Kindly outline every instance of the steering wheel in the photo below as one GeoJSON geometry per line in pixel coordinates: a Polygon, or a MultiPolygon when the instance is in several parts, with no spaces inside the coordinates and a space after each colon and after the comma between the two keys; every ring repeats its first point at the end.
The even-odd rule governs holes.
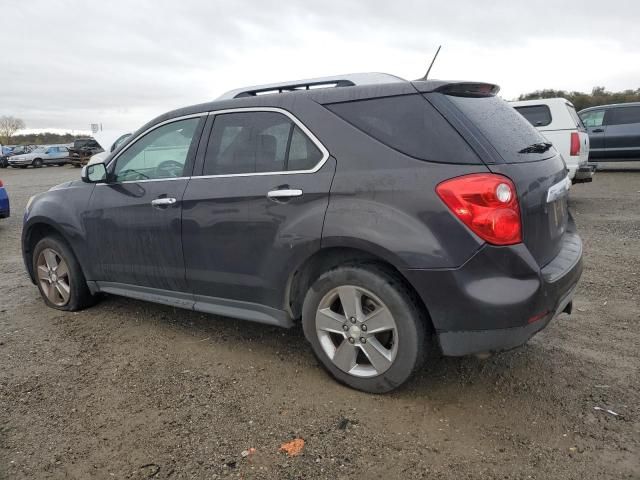
{"type": "Polygon", "coordinates": [[[172,160],[167,160],[160,163],[156,168],[156,178],[177,177],[181,175],[184,169],[184,165],[182,163],[172,160]]]}

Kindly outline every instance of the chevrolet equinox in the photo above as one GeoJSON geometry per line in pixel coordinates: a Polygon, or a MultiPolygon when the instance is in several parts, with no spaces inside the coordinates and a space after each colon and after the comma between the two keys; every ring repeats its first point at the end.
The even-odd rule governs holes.
{"type": "Polygon", "coordinates": [[[370,73],[258,86],[231,91],[218,100],[169,112],[144,125],[100,163],[85,167],[80,180],[62,184],[30,199],[25,213],[22,246],[27,271],[48,306],[72,312],[91,305],[100,291],[192,310],[285,327],[299,324],[319,361],[337,381],[367,392],[387,392],[401,385],[422,365],[429,349],[451,357],[507,350],[523,344],[561,312],[571,313],[573,293],[582,271],[582,245],[566,203],[570,184],[562,157],[520,114],[497,96],[497,85],[470,82],[406,81],[391,75],[370,73]]]}

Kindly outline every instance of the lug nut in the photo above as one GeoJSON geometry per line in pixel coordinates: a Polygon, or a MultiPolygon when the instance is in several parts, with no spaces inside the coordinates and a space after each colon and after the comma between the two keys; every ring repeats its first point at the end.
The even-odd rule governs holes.
{"type": "Polygon", "coordinates": [[[360,340],[361,343],[366,343],[366,339],[365,337],[361,337],[360,340]]]}
{"type": "Polygon", "coordinates": [[[367,331],[367,326],[364,324],[360,327],[362,331],[367,331]]]}
{"type": "Polygon", "coordinates": [[[349,342],[349,343],[353,344],[355,343],[355,339],[351,337],[350,336],[348,340],[349,342]]]}
{"type": "Polygon", "coordinates": [[[344,331],[348,331],[349,330],[349,326],[345,324],[344,326],[343,324],[343,329],[344,331]]]}
{"type": "Polygon", "coordinates": [[[356,323],[356,319],[353,317],[350,318],[351,323],[355,324],[356,323]]]}

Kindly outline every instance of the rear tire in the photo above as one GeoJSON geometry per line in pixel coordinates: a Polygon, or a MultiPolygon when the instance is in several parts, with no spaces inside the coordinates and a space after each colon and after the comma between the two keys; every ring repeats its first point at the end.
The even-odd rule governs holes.
{"type": "Polygon", "coordinates": [[[352,388],[372,393],[382,393],[391,391],[406,382],[423,363],[427,347],[426,336],[428,321],[425,313],[397,275],[386,268],[368,264],[342,266],[325,273],[316,280],[307,293],[303,305],[302,322],[305,335],[320,363],[338,381],[352,388]],[[356,305],[345,308],[342,303],[356,305]]]}
{"type": "Polygon", "coordinates": [[[46,305],[52,308],[65,311],[77,311],[92,305],[95,301],[87,286],[86,281],[79,264],[73,253],[65,241],[60,237],[53,235],[44,238],[37,243],[33,251],[32,266],[37,285],[41,295],[46,305]]]}
{"type": "Polygon", "coordinates": [[[37,158],[33,160],[32,165],[34,168],[38,168],[42,167],[43,163],[42,159],[38,158],[37,158]]]}

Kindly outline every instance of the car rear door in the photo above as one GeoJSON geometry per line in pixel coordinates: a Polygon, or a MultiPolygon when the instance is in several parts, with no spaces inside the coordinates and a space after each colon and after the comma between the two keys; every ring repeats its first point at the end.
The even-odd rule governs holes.
{"type": "Polygon", "coordinates": [[[116,292],[123,288],[129,289],[133,286],[176,292],[187,292],[181,237],[182,197],[192,169],[198,142],[206,116],[193,115],[158,124],[141,135],[116,156],[108,167],[108,183],[96,184],[83,219],[90,253],[96,269],[91,280],[98,281],[102,290],[116,292]]]}
{"type": "Polygon", "coordinates": [[[581,113],[580,117],[588,133],[590,146],[590,157],[600,157],[605,155],[606,141],[606,127],[604,123],[605,111],[604,109],[596,109],[581,113]]]}
{"type": "Polygon", "coordinates": [[[608,156],[613,158],[618,157],[625,157],[637,155],[640,151],[640,105],[634,105],[626,106],[622,105],[607,109],[604,119],[604,124],[606,127],[606,138],[605,145],[608,156]]]}
{"type": "Polygon", "coordinates": [[[206,146],[206,152],[189,183],[183,199],[183,238],[187,282],[195,297],[197,309],[204,311],[224,298],[237,308],[251,309],[258,304],[282,310],[287,277],[294,266],[319,248],[323,223],[331,183],[335,170],[335,161],[315,137],[300,121],[284,110],[264,108],[221,111],[212,116],[212,125],[206,146]]]}

